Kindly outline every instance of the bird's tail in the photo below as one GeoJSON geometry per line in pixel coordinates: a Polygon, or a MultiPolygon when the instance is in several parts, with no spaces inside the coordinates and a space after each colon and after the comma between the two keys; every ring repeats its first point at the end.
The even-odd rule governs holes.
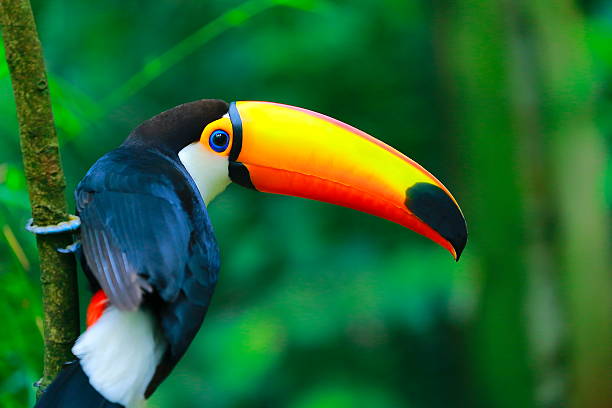
{"type": "Polygon", "coordinates": [[[77,360],[66,365],[53,382],[45,391],[34,408],[82,408],[86,407],[95,408],[123,408],[123,406],[107,400],[90,385],[89,380],[87,376],[82,369],[80,362],[77,360]]]}

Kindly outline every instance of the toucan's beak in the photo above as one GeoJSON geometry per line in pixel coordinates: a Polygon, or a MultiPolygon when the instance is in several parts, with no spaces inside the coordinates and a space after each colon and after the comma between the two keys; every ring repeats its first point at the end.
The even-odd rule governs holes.
{"type": "Polygon", "coordinates": [[[231,103],[229,112],[233,137],[229,154],[230,178],[239,184],[264,192],[296,196],[341,205],[381,217],[409,228],[431,239],[450,251],[457,261],[466,244],[467,238],[466,223],[457,202],[446,188],[433,176],[418,164],[391,147],[353,127],[318,113],[295,107],[275,103],[244,101],[231,103]]]}

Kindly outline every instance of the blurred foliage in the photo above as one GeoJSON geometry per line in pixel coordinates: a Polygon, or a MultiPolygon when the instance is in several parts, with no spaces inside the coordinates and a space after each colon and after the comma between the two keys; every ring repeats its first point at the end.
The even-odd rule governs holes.
{"type": "MultiPolygon", "coordinates": [[[[531,273],[534,263],[527,253],[510,251],[533,243],[529,235],[509,234],[513,215],[530,214],[530,190],[520,187],[521,165],[511,160],[513,126],[502,119],[503,105],[524,107],[514,88],[505,88],[503,67],[521,57],[490,45],[503,30],[488,21],[496,11],[466,0],[452,13],[444,1],[365,0],[358,2],[338,0],[163,0],[155,2],[35,1],[33,7],[46,56],[70,203],[75,185],[97,158],[118,145],[138,122],[174,105],[201,98],[278,101],[319,111],[361,128],[408,154],[443,180],[463,205],[470,228],[487,236],[474,236],[458,265],[441,249],[397,225],[353,211],[294,198],[264,195],[232,186],[209,206],[224,260],[220,282],[205,324],[183,361],[151,400],[151,407],[396,407],[505,406],[502,400],[531,400],[534,406],[562,406],[571,392],[571,354],[564,344],[567,331],[563,298],[573,287],[561,275],[531,273]],[[500,173],[517,186],[494,182],[500,173]],[[542,358],[542,347],[554,355],[553,362],[542,358]],[[514,364],[525,378],[511,378],[514,364]],[[477,180],[487,180],[487,189],[480,189],[477,180]],[[477,142],[489,136],[494,145],[477,142]],[[462,48],[452,48],[453,38],[462,48]]],[[[42,352],[40,294],[35,241],[22,228],[30,213],[18,144],[15,110],[6,64],[0,54],[0,312],[3,328],[0,338],[0,407],[21,407],[33,404],[33,383],[40,377],[42,352]]],[[[607,142],[605,175],[593,174],[606,198],[598,198],[609,216],[612,205],[612,165],[609,159],[612,124],[612,3],[592,0],[579,3],[577,9],[546,24],[561,27],[578,18],[586,31],[582,40],[591,70],[582,83],[563,89],[558,98],[591,91],[594,109],[584,119],[594,123],[607,142]]],[[[542,109],[545,119],[554,113],[555,93],[542,109]]],[[[536,238],[556,258],[563,258],[556,246],[536,238]]],[[[606,306],[581,298],[587,312],[606,306]]],[[[612,350],[612,339],[602,338],[602,349],[612,350]]],[[[524,151],[527,162],[545,159],[524,151]]],[[[83,284],[82,303],[86,306],[89,296],[83,284]]],[[[605,288],[610,282],[592,282],[605,288]]]]}

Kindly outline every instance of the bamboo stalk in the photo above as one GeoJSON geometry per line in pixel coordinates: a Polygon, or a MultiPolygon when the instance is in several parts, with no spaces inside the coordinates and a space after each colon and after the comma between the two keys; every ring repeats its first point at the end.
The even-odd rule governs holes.
{"type": "Polygon", "coordinates": [[[612,361],[612,281],[610,273],[610,217],[605,207],[604,180],[606,149],[604,138],[595,125],[593,117],[596,92],[592,64],[587,47],[585,21],[573,0],[554,1],[525,1],[525,13],[530,16],[537,30],[536,55],[540,55],[542,78],[542,103],[549,110],[546,128],[551,179],[553,186],[552,192],[558,207],[558,231],[556,239],[560,258],[560,271],[565,310],[569,360],[568,391],[568,407],[601,408],[612,406],[612,388],[610,384],[612,361]]]}
{"type": "Polygon", "coordinates": [[[509,76],[506,20],[498,1],[463,1],[435,0],[434,7],[436,22],[436,43],[441,82],[448,101],[447,113],[450,131],[454,132],[456,151],[460,152],[466,194],[462,201],[465,214],[470,226],[471,252],[477,259],[482,289],[475,312],[473,324],[467,335],[471,360],[472,392],[476,400],[475,406],[508,408],[521,407],[534,407],[534,374],[531,366],[526,316],[524,310],[528,295],[527,288],[528,283],[525,234],[528,229],[526,215],[529,203],[524,199],[524,190],[517,160],[521,145],[517,137],[512,115],[513,107],[508,97],[509,76]]]}

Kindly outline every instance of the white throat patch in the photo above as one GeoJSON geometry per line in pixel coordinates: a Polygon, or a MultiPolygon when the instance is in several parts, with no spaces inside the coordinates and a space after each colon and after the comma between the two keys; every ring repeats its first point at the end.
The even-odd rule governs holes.
{"type": "Polygon", "coordinates": [[[206,205],[207,205],[231,183],[228,167],[229,161],[228,156],[221,156],[209,151],[198,142],[194,142],[183,149],[179,153],[179,158],[195,182],[206,205]]]}

